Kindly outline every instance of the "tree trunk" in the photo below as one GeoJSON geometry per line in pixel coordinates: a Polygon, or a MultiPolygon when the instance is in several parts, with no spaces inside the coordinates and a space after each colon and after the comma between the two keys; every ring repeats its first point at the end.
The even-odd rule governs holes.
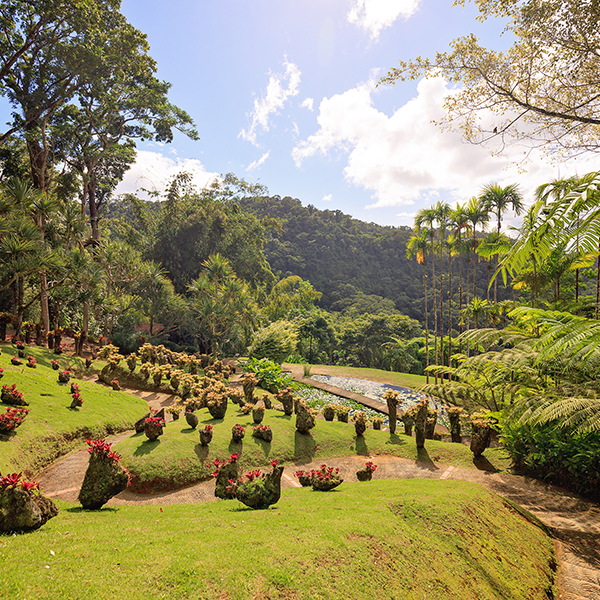
{"type": "Polygon", "coordinates": [[[424,262],[423,286],[424,285],[425,312],[425,335],[426,357],[426,381],[429,385],[429,372],[427,369],[429,365],[429,344],[428,317],[428,305],[427,284],[427,280],[426,265],[424,262]]]}
{"type": "MultiPolygon", "coordinates": [[[[437,303],[436,288],[435,265],[435,261],[434,254],[432,251],[432,264],[433,282],[434,306],[434,339],[435,357],[435,361],[436,367],[439,363],[438,358],[438,324],[437,303]]],[[[435,383],[438,384],[438,375],[436,370],[435,377],[435,383]]]]}

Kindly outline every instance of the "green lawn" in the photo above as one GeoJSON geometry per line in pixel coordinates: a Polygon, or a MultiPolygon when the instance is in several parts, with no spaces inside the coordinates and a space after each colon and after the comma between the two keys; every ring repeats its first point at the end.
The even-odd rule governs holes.
{"type": "MultiPolygon", "coordinates": [[[[464,445],[427,440],[425,449],[418,452],[414,439],[401,434],[392,436],[387,432],[369,429],[357,439],[353,424],[317,420],[316,426],[309,435],[298,433],[295,428],[295,416],[288,417],[276,410],[266,410],[263,424],[269,425],[273,432],[273,442],[269,444],[251,437],[253,423],[251,415],[242,415],[237,406],[230,403],[224,420],[213,420],[207,409],[197,410],[201,428],[206,424],[213,424],[213,440],[208,447],[200,447],[198,431],[191,429],[183,418],[166,424],[163,436],[151,443],[144,434],[135,434],[115,445],[115,450],[123,455],[123,460],[133,475],[133,489],[146,492],[152,489],[171,489],[209,478],[212,469],[206,466],[206,461],[228,458],[234,451],[240,455],[240,464],[243,469],[268,465],[270,460],[276,459],[282,464],[302,463],[317,459],[351,455],[387,454],[409,459],[475,468],[471,451],[464,445]],[[246,428],[246,436],[241,444],[231,444],[231,429],[237,422],[246,428]]],[[[486,449],[485,456],[490,466],[500,471],[509,469],[510,461],[502,449],[486,449]]]]}
{"type": "MultiPolygon", "coordinates": [[[[147,411],[147,403],[139,398],[123,392],[115,392],[106,387],[90,382],[77,380],[84,403],[81,408],[71,409],[70,384],[58,384],[57,371],[50,369],[50,359],[59,358],[61,369],[70,368],[84,369],[80,359],[64,356],[56,357],[43,348],[27,347],[27,354],[35,357],[38,362],[37,368],[31,369],[25,366],[14,366],[9,362],[16,351],[11,345],[1,345],[0,365],[5,371],[0,383],[4,385],[17,384],[17,389],[23,393],[30,412],[23,424],[10,435],[0,435],[0,473],[25,471],[29,476],[36,474],[58,457],[70,451],[88,437],[102,437],[110,433],[131,429],[133,423],[147,411]]],[[[0,403],[0,411],[5,412],[7,405],[0,403]]]]}
{"type": "Polygon", "coordinates": [[[552,540],[496,496],[475,484],[434,480],[374,480],[368,483],[346,483],[330,493],[319,493],[307,488],[286,490],[278,504],[265,511],[251,511],[235,500],[196,505],[124,507],[88,512],[70,504],[60,503],[61,513],[36,533],[0,537],[0,597],[15,599],[77,599],[112,600],[116,598],[212,599],[245,600],[249,598],[453,600],[546,600],[554,587],[552,540]]]}
{"type": "Polygon", "coordinates": [[[376,382],[407,387],[414,389],[426,383],[426,377],[424,376],[375,369],[352,367],[324,365],[311,365],[311,374],[318,374],[363,379],[376,382]]]}

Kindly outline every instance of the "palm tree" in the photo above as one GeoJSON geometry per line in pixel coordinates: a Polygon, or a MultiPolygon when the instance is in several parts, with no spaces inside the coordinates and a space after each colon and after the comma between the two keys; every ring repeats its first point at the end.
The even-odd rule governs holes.
{"type": "MultiPolygon", "coordinates": [[[[476,287],[476,253],[478,242],[476,235],[477,231],[477,227],[480,227],[482,232],[485,230],[489,221],[489,212],[484,208],[476,197],[472,197],[468,202],[465,211],[468,223],[470,224],[471,230],[471,248],[473,264],[473,297],[477,296],[476,287]]],[[[467,304],[470,302],[468,292],[467,294],[467,304]]]]}
{"type": "Polygon", "coordinates": [[[436,289],[435,260],[433,254],[435,235],[435,230],[434,225],[436,221],[436,213],[434,209],[422,209],[418,211],[415,217],[415,229],[418,235],[424,227],[429,236],[432,256],[433,299],[434,309],[434,343],[435,363],[439,365],[438,344],[438,323],[437,300],[436,289]]]}
{"type": "Polygon", "coordinates": [[[440,263],[440,353],[441,363],[444,364],[444,279],[443,258],[444,250],[446,246],[446,232],[450,223],[451,209],[449,205],[440,201],[434,208],[435,216],[439,231],[439,238],[438,247],[440,263]]]}
{"type": "MultiPolygon", "coordinates": [[[[463,285],[462,287],[463,272],[462,268],[463,264],[463,258],[467,258],[469,254],[470,246],[464,235],[470,228],[465,208],[465,204],[461,205],[457,203],[457,207],[453,212],[451,216],[453,226],[451,248],[451,254],[459,257],[459,314],[461,314],[463,303],[463,285]]],[[[462,333],[462,318],[459,324],[459,333],[462,333]]],[[[460,341],[460,351],[462,354],[462,338],[460,341]]],[[[467,290],[468,288],[468,279],[469,271],[467,268],[467,290]]]]}
{"type": "MultiPolygon", "coordinates": [[[[483,187],[482,191],[479,198],[485,210],[495,213],[497,218],[497,235],[500,236],[502,216],[510,206],[517,215],[520,215],[524,209],[523,199],[517,184],[513,184],[503,187],[496,183],[492,183],[483,187]]],[[[494,302],[497,302],[497,277],[494,283],[494,302]]]]}
{"type": "MultiPolygon", "coordinates": [[[[426,365],[426,370],[427,383],[429,383],[429,372],[427,368],[429,367],[429,345],[428,338],[429,334],[428,325],[428,306],[427,283],[427,256],[431,251],[431,239],[428,229],[422,229],[417,235],[411,237],[408,242],[406,254],[408,259],[416,258],[418,263],[423,265],[424,308],[425,326],[426,365]]],[[[437,374],[436,376],[436,384],[437,382],[437,374]]]]}

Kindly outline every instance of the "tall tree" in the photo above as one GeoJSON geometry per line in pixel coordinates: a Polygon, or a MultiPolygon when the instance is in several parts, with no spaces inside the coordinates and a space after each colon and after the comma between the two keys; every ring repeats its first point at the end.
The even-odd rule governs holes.
{"type": "Polygon", "coordinates": [[[431,238],[427,229],[422,229],[419,233],[409,239],[406,252],[409,259],[415,258],[419,264],[423,265],[423,279],[424,301],[425,337],[426,371],[427,383],[429,383],[429,370],[426,368],[429,367],[429,338],[428,315],[427,275],[427,255],[432,251],[431,238]]]}
{"type": "MultiPolygon", "coordinates": [[[[502,219],[503,215],[509,207],[518,215],[522,213],[524,206],[523,199],[517,184],[513,184],[503,187],[496,183],[492,183],[483,187],[479,197],[481,203],[485,210],[495,214],[497,219],[497,239],[500,238],[502,219]]],[[[497,277],[494,282],[494,302],[497,302],[497,277]]]]}

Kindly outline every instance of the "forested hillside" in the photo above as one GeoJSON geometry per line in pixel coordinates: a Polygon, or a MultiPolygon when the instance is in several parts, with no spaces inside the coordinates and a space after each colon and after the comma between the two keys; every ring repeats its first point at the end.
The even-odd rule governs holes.
{"type": "MultiPolygon", "coordinates": [[[[387,227],[354,219],[340,211],[320,210],[311,205],[303,206],[300,200],[289,197],[271,196],[257,200],[246,198],[239,200],[243,209],[254,214],[267,223],[266,219],[272,218],[278,221],[266,230],[265,253],[273,271],[281,276],[296,275],[308,280],[323,294],[320,305],[328,310],[341,310],[357,292],[379,296],[393,301],[398,311],[421,321],[423,317],[423,267],[406,257],[407,242],[414,233],[410,227],[387,227]]],[[[485,297],[487,292],[487,265],[482,263],[477,266],[477,289],[480,297],[485,297]]],[[[459,259],[453,259],[454,294],[458,295],[459,259]]],[[[368,303],[375,307],[382,304],[372,297],[368,303]]],[[[509,297],[502,288],[500,298],[509,297]]],[[[466,260],[462,266],[466,273],[466,260]]]]}

